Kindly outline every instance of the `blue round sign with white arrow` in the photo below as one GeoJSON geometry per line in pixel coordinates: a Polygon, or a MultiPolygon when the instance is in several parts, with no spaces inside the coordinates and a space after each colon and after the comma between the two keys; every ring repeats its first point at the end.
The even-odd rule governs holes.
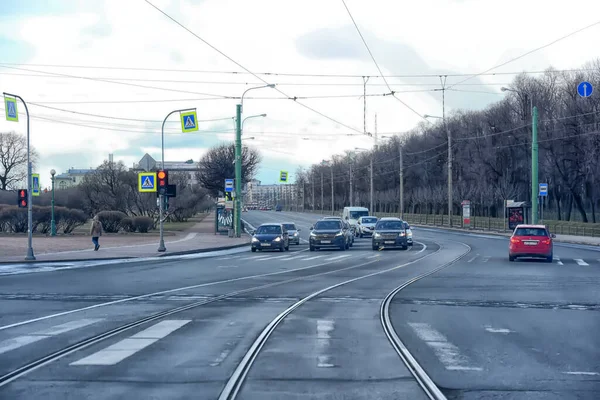
{"type": "Polygon", "coordinates": [[[590,97],[593,91],[593,87],[589,82],[585,81],[579,84],[577,88],[578,94],[582,97],[590,97]]]}

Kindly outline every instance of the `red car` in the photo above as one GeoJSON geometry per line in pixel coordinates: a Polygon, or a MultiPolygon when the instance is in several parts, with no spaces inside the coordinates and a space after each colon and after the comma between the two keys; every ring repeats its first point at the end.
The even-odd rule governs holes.
{"type": "Polygon", "coordinates": [[[531,225],[519,224],[515,229],[510,239],[509,248],[509,261],[515,261],[516,258],[521,257],[544,258],[546,262],[553,262],[553,239],[555,235],[550,233],[544,225],[531,225]]]}

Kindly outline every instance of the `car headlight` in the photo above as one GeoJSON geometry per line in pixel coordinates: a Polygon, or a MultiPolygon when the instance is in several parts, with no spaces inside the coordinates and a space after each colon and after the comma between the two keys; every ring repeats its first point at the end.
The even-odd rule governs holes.
{"type": "Polygon", "coordinates": [[[292,235],[295,237],[299,236],[298,235],[298,232],[296,232],[292,235]]]}
{"type": "Polygon", "coordinates": [[[344,233],[342,232],[340,232],[336,234],[336,237],[339,237],[344,235],[344,233]]]}
{"type": "Polygon", "coordinates": [[[313,232],[311,232],[310,235],[312,237],[316,237],[317,235],[313,232]]]}
{"type": "Polygon", "coordinates": [[[252,242],[259,242],[259,240],[255,237],[253,237],[252,240],[252,242]]]}
{"type": "Polygon", "coordinates": [[[374,238],[381,238],[381,235],[379,233],[375,233],[374,236],[374,238]]]}
{"type": "Polygon", "coordinates": [[[281,241],[281,237],[278,237],[273,240],[276,242],[277,242],[281,241]]]}
{"type": "Polygon", "coordinates": [[[403,237],[407,235],[406,234],[405,232],[400,232],[399,235],[399,237],[403,237]]]}

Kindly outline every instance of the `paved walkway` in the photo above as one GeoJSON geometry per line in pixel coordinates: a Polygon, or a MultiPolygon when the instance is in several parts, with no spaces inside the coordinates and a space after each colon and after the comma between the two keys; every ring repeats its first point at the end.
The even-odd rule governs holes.
{"type": "MultiPolygon", "coordinates": [[[[159,235],[155,232],[144,234],[105,234],[100,239],[101,249],[94,251],[90,236],[79,236],[33,237],[33,248],[36,261],[65,261],[121,258],[148,257],[230,247],[249,243],[250,238],[244,234],[241,238],[230,238],[226,236],[214,234],[214,213],[209,215],[184,232],[167,232],[164,237],[166,252],[158,253],[159,235]]],[[[9,236],[0,238],[0,262],[8,262],[23,261],[27,251],[27,236],[9,236]]]]}

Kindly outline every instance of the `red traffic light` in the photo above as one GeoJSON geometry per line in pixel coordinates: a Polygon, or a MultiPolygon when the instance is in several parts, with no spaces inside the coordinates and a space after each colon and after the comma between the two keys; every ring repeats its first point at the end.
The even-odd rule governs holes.
{"type": "Polygon", "coordinates": [[[19,208],[27,208],[28,206],[28,191],[25,189],[20,189],[18,192],[18,203],[17,203],[19,208]]]}
{"type": "Polygon", "coordinates": [[[166,177],[166,172],[161,170],[160,172],[159,170],[157,176],[159,180],[164,180],[166,177]]]}
{"type": "Polygon", "coordinates": [[[20,190],[19,195],[20,198],[22,199],[26,197],[27,195],[27,194],[26,190],[20,190]]]}

